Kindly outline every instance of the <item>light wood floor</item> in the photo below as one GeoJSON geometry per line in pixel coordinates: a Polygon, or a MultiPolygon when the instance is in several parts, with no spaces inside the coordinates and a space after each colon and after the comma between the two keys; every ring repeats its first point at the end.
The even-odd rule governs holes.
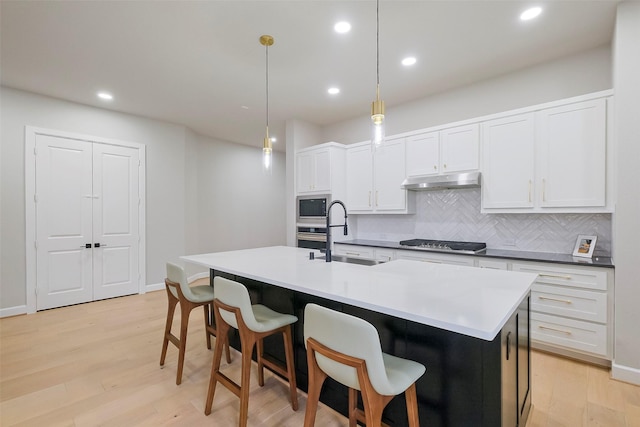
{"type": "MultiPolygon", "coordinates": [[[[183,380],[180,386],[175,385],[177,348],[170,346],[164,369],[158,366],[166,309],[166,293],[161,291],[45,311],[30,315],[0,319],[0,426],[161,426],[237,426],[238,399],[223,387],[217,388],[212,415],[205,416],[203,410],[213,352],[205,348],[201,309],[192,312],[183,380]]],[[[533,388],[533,408],[527,427],[585,426],[640,427],[640,387],[610,380],[608,370],[538,352],[532,354],[533,388]]],[[[249,408],[249,426],[302,426],[306,401],[300,392],[300,409],[293,413],[288,401],[286,385],[269,374],[263,388],[257,387],[257,378],[253,376],[249,408]]],[[[326,407],[320,407],[315,425],[324,427],[347,426],[346,419],[326,407]]],[[[232,354],[233,360],[226,372],[235,379],[239,373],[239,354],[232,354]]],[[[427,427],[430,420],[421,420],[427,427]]]]}

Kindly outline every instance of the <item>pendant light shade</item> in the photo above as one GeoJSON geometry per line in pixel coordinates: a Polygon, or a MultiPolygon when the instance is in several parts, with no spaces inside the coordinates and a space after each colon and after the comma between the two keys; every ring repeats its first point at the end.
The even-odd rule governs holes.
{"type": "Polygon", "coordinates": [[[272,144],[271,139],[269,136],[269,75],[268,54],[269,46],[274,45],[274,38],[269,35],[262,35],[259,40],[262,45],[265,46],[266,66],[266,126],[265,137],[263,141],[263,169],[268,172],[271,172],[272,168],[272,144]]]}
{"type": "Polygon", "coordinates": [[[385,135],[385,110],[384,101],[380,99],[379,54],[379,0],[376,0],[376,78],[377,82],[376,87],[376,99],[373,101],[371,109],[372,129],[372,133],[371,142],[374,150],[381,146],[384,141],[385,135]]]}

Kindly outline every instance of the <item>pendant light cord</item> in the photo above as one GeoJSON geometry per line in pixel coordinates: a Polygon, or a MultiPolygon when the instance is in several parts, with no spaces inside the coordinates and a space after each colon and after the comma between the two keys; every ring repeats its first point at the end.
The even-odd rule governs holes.
{"type": "Polygon", "coordinates": [[[266,53],[266,127],[267,137],[268,137],[269,115],[269,68],[268,45],[265,45],[266,53]]]}
{"type": "Polygon", "coordinates": [[[377,76],[377,86],[379,87],[380,80],[379,75],[379,0],[377,0],[376,11],[376,48],[377,76]]]}

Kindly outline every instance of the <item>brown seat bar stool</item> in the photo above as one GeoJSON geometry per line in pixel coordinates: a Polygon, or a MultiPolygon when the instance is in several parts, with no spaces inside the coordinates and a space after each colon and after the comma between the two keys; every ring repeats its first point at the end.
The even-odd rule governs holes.
{"type": "MultiPolygon", "coordinates": [[[[203,306],[204,310],[205,330],[207,348],[211,350],[211,336],[217,336],[216,329],[212,323],[212,315],[211,310],[214,297],[213,287],[206,285],[189,287],[184,269],[180,266],[169,262],[166,264],[167,272],[165,284],[168,300],[168,308],[160,362],[160,366],[164,366],[169,341],[179,349],[179,354],[176,381],[177,386],[181,384],[185,356],[187,332],[190,312],[196,307],[203,306]],[[171,333],[171,329],[176,306],[179,302],[181,315],[180,334],[180,339],[171,333]]],[[[226,358],[228,364],[231,360],[229,348],[227,344],[226,349],[226,358]]]]}
{"type": "Polygon", "coordinates": [[[240,398],[240,404],[239,427],[247,426],[250,376],[253,349],[257,346],[258,382],[260,386],[264,386],[264,374],[263,370],[265,366],[286,378],[289,382],[291,405],[294,412],[298,407],[298,403],[295,374],[293,362],[292,325],[298,320],[296,316],[276,312],[263,305],[252,305],[247,288],[243,284],[217,276],[214,280],[214,288],[215,298],[213,303],[215,319],[219,334],[216,342],[208,392],[205,407],[205,414],[210,415],[217,382],[219,382],[240,398]],[[231,327],[238,329],[240,336],[242,357],[241,376],[241,385],[237,384],[220,371],[220,365],[223,346],[228,344],[228,333],[231,327]],[[286,363],[286,369],[263,355],[263,338],[279,333],[283,334],[286,363]]]}

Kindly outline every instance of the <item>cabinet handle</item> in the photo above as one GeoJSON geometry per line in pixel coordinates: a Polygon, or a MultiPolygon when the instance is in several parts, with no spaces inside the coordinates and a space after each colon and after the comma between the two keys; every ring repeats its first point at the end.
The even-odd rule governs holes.
{"type": "Polygon", "coordinates": [[[568,335],[572,335],[572,332],[570,331],[554,328],[541,325],[538,325],[539,329],[544,329],[548,330],[562,333],[568,335]]]}
{"type": "Polygon", "coordinates": [[[369,191],[368,196],[368,206],[371,207],[371,197],[372,193],[373,192],[369,191]]]}
{"type": "Polygon", "coordinates": [[[437,170],[437,165],[434,165],[434,170],[437,170]]]}
{"type": "Polygon", "coordinates": [[[347,255],[358,256],[359,258],[360,254],[361,253],[350,252],[346,252],[347,255]]]}
{"type": "Polygon", "coordinates": [[[447,164],[445,164],[443,166],[445,170],[447,168],[447,164]]]}
{"type": "Polygon", "coordinates": [[[511,331],[509,331],[506,338],[506,360],[509,360],[510,356],[510,341],[511,331]]]}
{"type": "Polygon", "coordinates": [[[548,274],[544,274],[540,273],[539,275],[540,277],[553,278],[559,279],[570,280],[572,279],[572,277],[568,275],[560,275],[548,274]]]}
{"type": "Polygon", "coordinates": [[[539,296],[538,298],[542,300],[546,300],[560,302],[568,304],[572,304],[572,301],[570,300],[554,298],[553,297],[539,296]]]}
{"type": "Polygon", "coordinates": [[[419,261],[430,263],[438,264],[442,264],[443,263],[439,261],[427,260],[421,260],[419,261]]]}
{"type": "Polygon", "coordinates": [[[546,196],[545,192],[546,186],[546,181],[543,177],[542,182],[542,201],[545,202],[546,202],[546,196]]]}
{"type": "Polygon", "coordinates": [[[533,181],[529,180],[529,185],[528,200],[530,204],[532,200],[531,198],[532,182],[533,181]]]}
{"type": "Polygon", "coordinates": [[[378,190],[376,190],[375,199],[375,206],[378,207],[378,190]]]}

